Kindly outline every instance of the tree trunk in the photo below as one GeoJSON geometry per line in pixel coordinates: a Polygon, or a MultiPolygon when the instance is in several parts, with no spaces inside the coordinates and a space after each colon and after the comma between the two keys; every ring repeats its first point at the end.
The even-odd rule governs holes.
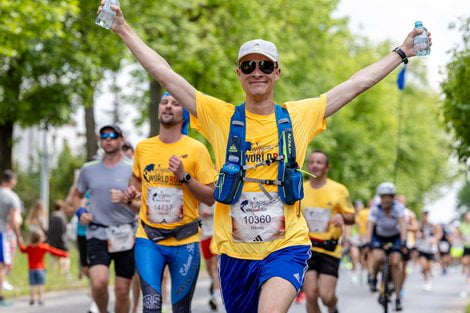
{"type": "Polygon", "coordinates": [[[13,126],[14,126],[13,122],[5,121],[4,123],[0,123],[0,172],[2,172],[6,169],[12,169],[12,159],[13,137],[13,126]]]}
{"type": "Polygon", "coordinates": [[[94,107],[93,96],[91,96],[90,99],[91,100],[85,108],[85,116],[86,138],[86,145],[87,161],[91,160],[97,153],[98,147],[96,135],[95,131],[95,127],[94,107]]]}
{"type": "Polygon", "coordinates": [[[150,84],[150,100],[148,104],[149,120],[150,124],[150,128],[149,137],[155,136],[159,134],[158,108],[162,92],[162,88],[158,82],[154,79],[151,79],[150,84]]]}

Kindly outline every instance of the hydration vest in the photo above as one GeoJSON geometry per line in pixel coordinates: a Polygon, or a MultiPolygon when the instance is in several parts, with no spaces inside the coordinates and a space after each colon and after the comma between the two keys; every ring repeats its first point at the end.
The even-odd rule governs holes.
{"type": "Polygon", "coordinates": [[[251,166],[246,165],[246,151],[251,148],[250,143],[246,143],[246,128],[245,105],[244,103],[235,108],[234,114],[232,115],[226,151],[226,160],[220,171],[214,194],[215,200],[227,204],[234,204],[239,200],[243,186],[244,181],[259,183],[260,188],[269,199],[273,200],[271,195],[262,185],[277,185],[280,197],[283,203],[290,205],[303,198],[304,194],[303,189],[303,179],[298,165],[296,161],[296,151],[291,120],[287,109],[275,104],[275,115],[278,132],[279,154],[277,157],[273,157],[251,166]],[[268,179],[261,179],[246,177],[246,170],[260,166],[268,166],[278,161],[278,176],[276,180],[268,179]]]}

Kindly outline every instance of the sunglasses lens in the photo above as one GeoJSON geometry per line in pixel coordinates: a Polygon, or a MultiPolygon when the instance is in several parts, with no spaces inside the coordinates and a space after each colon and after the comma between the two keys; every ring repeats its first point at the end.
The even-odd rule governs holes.
{"type": "Polygon", "coordinates": [[[270,74],[274,71],[275,65],[275,63],[271,61],[263,61],[259,62],[259,67],[262,72],[266,74],[270,74]]]}
{"type": "Polygon", "coordinates": [[[256,68],[256,62],[254,61],[245,61],[241,63],[239,67],[243,74],[249,74],[253,72],[256,68]]]}
{"type": "Polygon", "coordinates": [[[118,138],[118,134],[114,132],[109,132],[111,133],[102,133],[100,136],[100,138],[104,140],[108,138],[113,139],[114,139],[118,138]]]}

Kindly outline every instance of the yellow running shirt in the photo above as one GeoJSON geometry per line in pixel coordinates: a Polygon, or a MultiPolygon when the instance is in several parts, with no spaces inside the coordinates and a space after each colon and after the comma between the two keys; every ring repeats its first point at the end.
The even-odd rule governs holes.
{"type": "MultiPolygon", "coordinates": [[[[133,170],[133,174],[142,181],[142,204],[138,217],[148,225],[163,229],[172,229],[198,219],[198,210],[199,202],[184,184],[180,183],[169,169],[169,160],[172,155],[178,156],[183,162],[185,171],[198,181],[205,185],[213,183],[217,174],[206,147],[198,141],[183,134],[181,139],[174,143],[163,143],[158,136],[142,140],[138,144],[135,151],[133,170]]],[[[200,234],[196,234],[190,237],[180,240],[169,238],[159,241],[159,244],[167,246],[176,246],[200,241],[200,234]]],[[[140,222],[136,237],[141,238],[148,238],[140,222]]]]}
{"type": "MultiPolygon", "coordinates": [[[[343,230],[342,227],[335,227],[329,221],[337,214],[354,214],[354,209],[349,199],[349,192],[345,186],[328,178],[326,184],[320,188],[314,189],[311,185],[309,180],[304,182],[304,190],[305,196],[301,203],[302,211],[308,225],[310,238],[314,238],[319,240],[340,239],[343,230]]],[[[335,251],[329,251],[316,247],[312,247],[312,250],[326,254],[337,258],[341,258],[341,245],[338,241],[335,251]]]]}
{"type": "MultiPolygon", "coordinates": [[[[261,260],[271,253],[280,249],[296,245],[310,245],[306,223],[299,211],[298,203],[289,206],[282,203],[278,197],[278,186],[268,185],[263,185],[275,200],[270,202],[257,183],[245,182],[240,200],[235,204],[231,206],[220,203],[216,205],[214,228],[218,253],[241,259],[261,260]]],[[[198,122],[190,124],[209,140],[214,150],[216,161],[216,168],[220,169],[225,161],[227,143],[230,126],[230,121],[235,109],[234,105],[198,92],[196,96],[198,122]]],[[[327,126],[324,118],[326,105],[326,94],[320,97],[284,103],[292,120],[298,163],[303,164],[309,142],[327,126]]],[[[251,143],[251,148],[246,153],[247,165],[253,165],[278,154],[278,134],[276,120],[274,112],[269,115],[259,115],[246,111],[246,141],[251,143]]],[[[277,179],[278,171],[278,164],[269,165],[247,170],[246,176],[252,178],[277,179]]]]}
{"type": "Polygon", "coordinates": [[[365,209],[361,209],[356,215],[356,219],[355,220],[356,224],[358,227],[360,237],[362,238],[366,235],[367,231],[367,226],[368,218],[370,210],[369,208],[363,208],[365,209]]]}

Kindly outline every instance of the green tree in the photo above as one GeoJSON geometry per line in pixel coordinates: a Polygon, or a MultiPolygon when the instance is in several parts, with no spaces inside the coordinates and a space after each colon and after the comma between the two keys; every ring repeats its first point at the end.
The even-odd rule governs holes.
{"type": "Polygon", "coordinates": [[[452,133],[455,139],[454,143],[454,147],[461,161],[466,162],[470,156],[470,129],[468,121],[470,121],[470,89],[467,87],[470,80],[470,18],[461,19],[460,31],[462,32],[463,46],[452,50],[452,59],[447,65],[446,70],[447,74],[447,78],[442,84],[442,89],[445,95],[443,106],[444,117],[448,128],[452,133]]]}
{"type": "Polygon", "coordinates": [[[467,180],[464,185],[459,192],[458,195],[457,199],[458,199],[457,203],[457,207],[460,214],[462,215],[469,211],[470,211],[470,182],[467,180]]]}
{"type": "Polygon", "coordinates": [[[37,1],[27,0],[17,1],[5,0],[0,3],[0,14],[2,18],[0,26],[0,169],[12,168],[11,156],[13,127],[15,123],[25,126],[33,125],[42,122],[54,125],[60,124],[68,120],[71,108],[75,74],[68,61],[73,51],[73,46],[66,33],[67,21],[78,14],[78,0],[61,1],[52,5],[47,1],[37,1]]]}

